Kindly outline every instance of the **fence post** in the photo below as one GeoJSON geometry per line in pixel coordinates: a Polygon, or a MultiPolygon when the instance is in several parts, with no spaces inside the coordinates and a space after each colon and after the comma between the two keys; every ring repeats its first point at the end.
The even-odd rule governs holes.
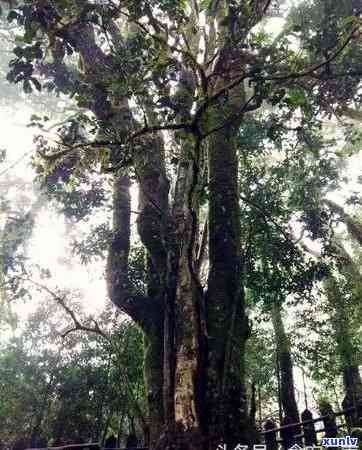
{"type": "Polygon", "coordinates": [[[357,406],[356,404],[357,410],[357,427],[362,428],[362,398],[359,398],[357,401],[357,406]]]}
{"type": "Polygon", "coordinates": [[[105,441],[104,446],[105,449],[113,449],[117,448],[117,439],[114,435],[110,435],[105,441]]]}
{"type": "Polygon", "coordinates": [[[336,437],[337,435],[338,430],[337,428],[335,415],[332,406],[327,402],[323,402],[323,403],[319,405],[320,412],[322,416],[326,416],[323,420],[325,431],[325,437],[329,438],[330,437],[336,437]]]}
{"type": "Polygon", "coordinates": [[[131,433],[127,438],[126,445],[126,449],[128,450],[132,450],[136,449],[138,445],[138,441],[137,436],[133,433],[131,433]]]}
{"type": "Polygon", "coordinates": [[[311,412],[307,409],[305,409],[302,413],[301,415],[303,431],[304,435],[304,441],[306,446],[310,446],[317,445],[317,437],[315,429],[315,426],[313,422],[304,424],[304,422],[310,421],[313,420],[313,416],[311,412]]]}
{"type": "Polygon", "coordinates": [[[28,446],[28,442],[23,438],[18,438],[14,443],[12,447],[12,450],[25,450],[28,446]]]}
{"type": "Polygon", "coordinates": [[[278,447],[277,442],[277,436],[276,431],[271,431],[269,430],[273,430],[277,427],[276,426],[275,422],[271,419],[269,419],[265,422],[264,427],[264,432],[265,430],[264,436],[266,448],[268,450],[277,450],[278,447]]]}
{"type": "MultiPolygon", "coordinates": [[[[286,428],[282,428],[281,431],[280,432],[284,448],[288,449],[294,445],[296,443],[295,434],[296,431],[294,426],[286,428]]],[[[285,416],[281,424],[282,427],[285,426],[290,425],[294,423],[294,420],[288,416],[285,416]]]]}

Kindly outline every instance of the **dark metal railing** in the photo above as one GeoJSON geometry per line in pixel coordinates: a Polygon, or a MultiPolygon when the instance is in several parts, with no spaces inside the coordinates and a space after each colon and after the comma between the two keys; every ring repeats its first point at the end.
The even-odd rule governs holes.
{"type": "Polygon", "coordinates": [[[312,417],[312,413],[307,410],[302,414],[312,418],[298,422],[281,424],[278,428],[273,420],[269,419],[264,425],[264,430],[260,432],[264,438],[267,450],[277,450],[278,444],[282,444],[284,448],[289,448],[295,444],[309,446],[317,444],[317,434],[324,433],[326,437],[336,437],[338,429],[345,428],[345,425],[338,425],[335,418],[344,416],[346,420],[346,426],[349,432],[351,432],[351,426],[357,426],[362,420],[361,405],[346,408],[342,411],[334,412],[331,407],[327,414],[314,418],[312,417]],[[324,427],[316,430],[313,425],[318,422],[323,422],[324,427]]]}
{"type": "MultiPolygon", "coordinates": [[[[362,403],[358,403],[357,406],[353,406],[336,413],[329,406],[328,413],[316,418],[312,418],[312,413],[307,409],[302,413],[302,417],[311,417],[308,419],[293,423],[282,423],[278,428],[274,421],[269,418],[264,425],[264,429],[260,433],[264,438],[267,450],[278,450],[278,444],[282,444],[285,449],[288,449],[295,444],[309,446],[317,444],[317,435],[324,432],[326,437],[335,437],[337,433],[338,429],[346,427],[336,423],[336,418],[344,415],[348,431],[350,434],[352,426],[358,426],[362,421],[362,403]],[[323,422],[324,427],[316,430],[313,425],[318,422],[323,422]]],[[[103,447],[98,443],[84,443],[80,444],[70,444],[54,447],[48,447],[40,449],[25,449],[28,450],[125,450],[148,450],[148,447],[125,447],[115,448],[103,447]]]]}
{"type": "Polygon", "coordinates": [[[148,450],[148,447],[127,447],[107,448],[103,447],[98,443],[84,443],[80,444],[68,444],[60,446],[53,447],[37,448],[30,448],[25,450],[83,450],[81,449],[90,450],[148,450]]]}

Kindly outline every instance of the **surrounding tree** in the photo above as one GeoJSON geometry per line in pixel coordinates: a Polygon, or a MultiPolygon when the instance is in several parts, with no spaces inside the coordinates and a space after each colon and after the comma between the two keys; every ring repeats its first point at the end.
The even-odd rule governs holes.
{"type": "Polygon", "coordinates": [[[50,443],[71,441],[75,442],[94,441],[103,441],[108,433],[113,432],[122,439],[132,430],[126,424],[136,420],[138,433],[142,425],[140,413],[144,410],[145,394],[142,379],[142,341],[139,330],[133,324],[111,311],[105,311],[97,321],[98,328],[87,324],[92,322],[84,314],[77,303],[67,301],[62,305],[48,297],[23,325],[21,334],[13,337],[1,347],[0,382],[0,409],[1,425],[0,430],[3,441],[10,446],[21,439],[29,447],[41,447],[50,443]],[[77,324],[88,328],[88,332],[77,331],[72,317],[77,319],[77,324]],[[83,332],[81,342],[78,335],[83,332]],[[64,311],[64,305],[71,309],[64,311]],[[73,311],[71,317],[68,311],[73,311]]]}

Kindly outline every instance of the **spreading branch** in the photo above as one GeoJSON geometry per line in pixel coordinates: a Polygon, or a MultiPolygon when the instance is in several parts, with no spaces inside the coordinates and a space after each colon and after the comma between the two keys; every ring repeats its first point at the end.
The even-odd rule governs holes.
{"type": "Polygon", "coordinates": [[[362,246],[362,226],[357,220],[353,218],[340,206],[336,203],[331,200],[325,199],[324,202],[330,209],[333,213],[338,214],[346,226],[348,231],[353,238],[362,246]]]}
{"type": "Polygon", "coordinates": [[[65,295],[61,295],[42,283],[36,281],[29,278],[19,277],[20,280],[24,281],[29,282],[35,286],[39,289],[47,293],[55,300],[57,304],[61,306],[67,314],[73,321],[74,327],[61,334],[63,338],[72,332],[77,331],[84,331],[89,333],[93,333],[101,336],[108,341],[110,341],[110,336],[105,332],[101,329],[97,321],[93,318],[90,320],[94,323],[94,327],[89,326],[81,323],[76,314],[67,304],[65,300],[65,295]]]}

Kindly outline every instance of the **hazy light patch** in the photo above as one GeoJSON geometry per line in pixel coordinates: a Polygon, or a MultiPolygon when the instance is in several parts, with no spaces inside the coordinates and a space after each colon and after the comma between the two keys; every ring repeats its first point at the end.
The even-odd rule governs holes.
{"type": "Polygon", "coordinates": [[[74,259],[66,250],[68,243],[66,232],[66,226],[62,217],[58,216],[53,211],[45,211],[40,216],[29,250],[33,262],[38,264],[43,268],[47,268],[51,271],[52,278],[47,281],[47,285],[68,290],[78,290],[84,299],[84,307],[86,313],[92,314],[98,311],[104,307],[106,296],[105,283],[103,277],[103,263],[94,263],[86,267],[74,259]]]}
{"type": "MultiPolygon", "coordinates": [[[[31,263],[35,263],[43,268],[51,270],[52,278],[43,282],[51,289],[57,287],[62,289],[78,291],[86,314],[94,314],[104,308],[107,298],[104,277],[104,263],[100,261],[87,267],[83,266],[67,251],[69,242],[63,217],[59,215],[46,205],[37,218],[33,236],[28,246],[28,254],[31,263]]],[[[3,182],[1,190],[6,192],[6,183],[13,178],[18,178],[22,181],[31,182],[36,175],[30,164],[32,153],[34,149],[33,138],[37,130],[27,127],[32,112],[29,107],[25,106],[15,111],[5,108],[0,108],[0,118],[2,125],[2,132],[0,136],[0,149],[6,149],[7,153],[6,161],[0,167],[1,178],[3,182]]],[[[12,307],[19,316],[19,320],[24,319],[35,309],[37,304],[44,296],[40,295],[31,302],[19,302],[12,307]]],[[[20,184],[17,192],[16,185],[9,193],[11,199],[19,198],[20,184]]],[[[30,190],[25,193],[31,197],[35,197],[30,190]]]]}

